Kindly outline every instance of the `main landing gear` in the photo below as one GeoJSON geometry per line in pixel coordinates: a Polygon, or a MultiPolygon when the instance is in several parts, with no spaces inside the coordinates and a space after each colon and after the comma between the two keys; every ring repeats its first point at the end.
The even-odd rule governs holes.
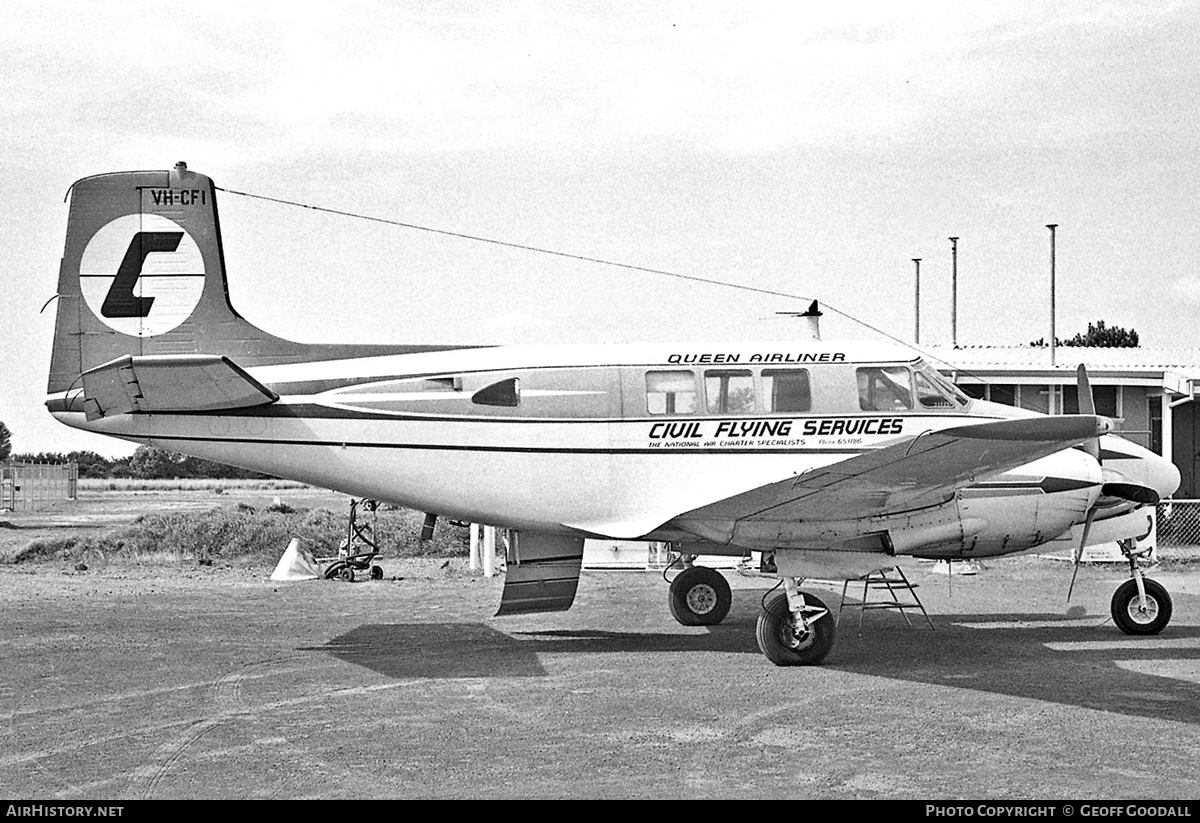
{"type": "Polygon", "coordinates": [[[689,565],[670,582],[669,605],[672,616],[681,624],[687,626],[716,625],[724,620],[732,606],[732,596],[729,584],[719,572],[706,567],[689,565]]]}
{"type": "Polygon", "coordinates": [[[1127,540],[1120,543],[1120,547],[1129,562],[1132,578],[1121,585],[1114,593],[1111,604],[1111,614],[1115,624],[1126,634],[1147,635],[1159,633],[1168,623],[1172,614],[1172,601],[1166,589],[1159,583],[1143,576],[1137,561],[1148,553],[1149,549],[1136,550],[1135,540],[1127,540]]]}
{"type": "MultiPolygon", "coordinates": [[[[772,662],[780,666],[813,665],[820,663],[832,648],[835,637],[835,624],[825,604],[817,597],[799,591],[797,578],[783,578],[784,591],[768,593],[763,600],[763,608],[757,621],[756,636],[760,650],[772,662]]],[[[729,613],[732,603],[732,593],[728,582],[719,572],[706,567],[689,565],[689,557],[681,557],[676,563],[684,562],[685,568],[670,581],[669,605],[672,616],[681,624],[687,626],[708,626],[720,624],[729,613]]]]}

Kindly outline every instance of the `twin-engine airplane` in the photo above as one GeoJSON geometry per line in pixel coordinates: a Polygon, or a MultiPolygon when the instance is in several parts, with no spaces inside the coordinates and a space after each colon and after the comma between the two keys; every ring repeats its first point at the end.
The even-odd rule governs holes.
{"type": "MultiPolygon", "coordinates": [[[[85,178],[72,187],[47,403],[54,417],[68,425],[445,516],[514,529],[500,614],[567,609],[575,598],[585,537],[669,541],[684,555],[737,555],[772,551],[782,588],[765,600],[756,631],[761,651],[776,665],[818,664],[834,644],[834,620],[820,599],[798,588],[803,578],[851,578],[898,563],[897,558],[976,558],[1124,540],[1132,577],[1113,596],[1112,615],[1126,633],[1158,633],[1170,619],[1171,601],[1163,587],[1141,576],[1132,540],[1149,532],[1154,502],[1176,490],[1180,474],[1169,461],[1111,434],[1111,421],[1093,414],[1044,416],[967,397],[907,348],[830,342],[469,347],[299,344],[251,326],[229,303],[213,181],[179,164],[171,171],[113,173],[85,178]]],[[[712,569],[693,566],[674,577],[669,595],[671,614],[686,625],[718,624],[730,609],[730,586],[712,569]]],[[[1081,408],[1091,411],[1085,373],[1081,373],[1081,408]]]]}

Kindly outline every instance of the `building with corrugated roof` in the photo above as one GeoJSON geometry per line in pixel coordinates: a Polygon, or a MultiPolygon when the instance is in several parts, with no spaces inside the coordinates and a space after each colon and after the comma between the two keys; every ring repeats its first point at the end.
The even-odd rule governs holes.
{"type": "Polygon", "coordinates": [[[1200,418],[1193,400],[1200,385],[1200,348],[1114,348],[1059,346],[1052,353],[1049,347],[994,346],[922,347],[922,352],[969,395],[1048,414],[1078,413],[1077,368],[1081,362],[1086,366],[1098,414],[1112,418],[1120,435],[1172,460],[1180,470],[1182,480],[1176,499],[1200,498],[1200,418]]]}

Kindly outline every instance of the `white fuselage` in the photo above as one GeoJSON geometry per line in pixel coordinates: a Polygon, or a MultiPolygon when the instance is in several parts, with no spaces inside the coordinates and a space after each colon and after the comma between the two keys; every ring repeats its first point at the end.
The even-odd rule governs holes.
{"type": "MultiPolygon", "coordinates": [[[[672,522],[677,515],[925,433],[1028,413],[959,396],[908,351],[857,344],[803,342],[715,347],[693,344],[481,348],[259,367],[247,371],[281,397],[276,404],[231,412],[121,415],[88,422],[79,411],[54,412],[66,424],[453,518],[539,532],[695,541],[708,553],[790,548],[820,550],[849,546],[864,534],[891,533],[890,552],[925,556],[986,556],[1026,550],[1069,533],[1101,496],[1102,467],[1081,450],[1067,449],[1006,473],[985,477],[941,500],[878,517],[847,517],[838,511],[785,524],[672,522]]],[[[1110,435],[1104,447],[1127,456],[1122,469],[1149,485],[1169,485],[1165,460],[1110,435]]],[[[1126,515],[1133,506],[1116,506],[1104,517],[1126,515]]]]}

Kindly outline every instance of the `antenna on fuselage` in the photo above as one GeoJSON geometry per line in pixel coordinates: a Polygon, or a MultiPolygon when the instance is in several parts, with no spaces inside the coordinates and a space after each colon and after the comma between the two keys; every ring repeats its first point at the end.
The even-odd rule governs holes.
{"type": "Polygon", "coordinates": [[[823,315],[819,308],[818,301],[814,300],[806,311],[802,313],[794,312],[776,312],[777,315],[783,316],[798,317],[806,319],[810,338],[815,341],[821,340],[819,318],[823,315]]]}

